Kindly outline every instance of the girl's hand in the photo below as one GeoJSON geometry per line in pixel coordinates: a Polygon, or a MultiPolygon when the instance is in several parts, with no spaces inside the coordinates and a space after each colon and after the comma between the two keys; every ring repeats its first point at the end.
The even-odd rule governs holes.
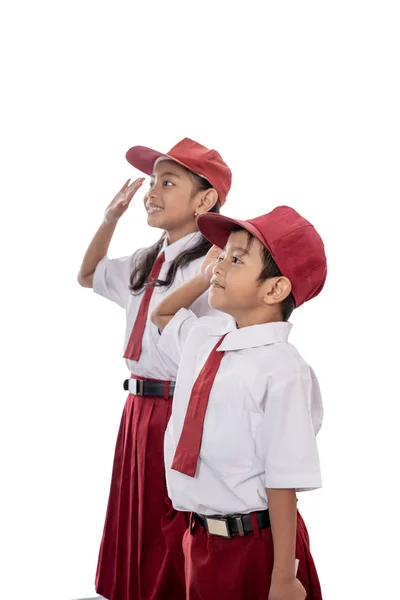
{"type": "Polygon", "coordinates": [[[200,272],[203,277],[209,282],[213,274],[213,269],[216,264],[219,257],[221,253],[221,249],[214,245],[210,249],[205,257],[201,266],[200,272]]]}
{"type": "Polygon", "coordinates": [[[272,579],[271,585],[269,593],[268,600],[305,600],[307,596],[306,591],[302,584],[298,579],[294,577],[293,579],[281,581],[272,579]]]}
{"type": "Polygon", "coordinates": [[[105,212],[104,222],[108,224],[117,223],[119,219],[126,211],[134,195],[144,182],[145,178],[141,177],[130,183],[130,179],[128,179],[121,189],[110,203],[105,212]]]}

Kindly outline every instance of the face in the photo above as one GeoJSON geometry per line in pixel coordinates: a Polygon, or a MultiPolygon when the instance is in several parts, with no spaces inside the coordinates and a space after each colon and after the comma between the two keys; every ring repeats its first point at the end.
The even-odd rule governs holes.
{"type": "Polygon", "coordinates": [[[270,320],[279,320],[279,316],[276,319],[275,312],[279,315],[279,310],[278,305],[270,301],[271,290],[274,290],[275,279],[268,279],[260,283],[258,279],[263,268],[263,262],[261,253],[262,245],[256,238],[252,238],[251,245],[248,241],[248,235],[246,231],[239,231],[231,234],[224,250],[222,250],[214,268],[209,293],[209,302],[212,307],[233,316],[240,327],[266,322],[270,320]]]}
{"type": "Polygon", "coordinates": [[[145,197],[144,202],[148,218],[148,224],[153,227],[161,228],[169,232],[191,228],[195,231],[195,211],[196,191],[194,182],[186,170],[176,163],[169,160],[163,160],[158,162],[151,177],[150,184],[150,188],[145,197]]]}

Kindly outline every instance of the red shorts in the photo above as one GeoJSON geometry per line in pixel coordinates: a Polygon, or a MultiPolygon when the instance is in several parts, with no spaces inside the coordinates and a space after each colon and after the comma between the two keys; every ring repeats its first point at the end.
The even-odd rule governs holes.
{"type": "MultiPolygon", "coordinates": [[[[200,524],[196,523],[192,532],[186,530],[183,543],[185,558],[186,600],[267,600],[270,587],[273,564],[273,545],[271,528],[266,528],[250,533],[243,537],[237,536],[227,539],[222,537],[210,535],[200,524]]],[[[298,512],[296,548],[296,556],[299,560],[297,576],[307,591],[307,600],[323,600],[318,576],[310,550],[308,532],[301,516],[298,512]]]]}

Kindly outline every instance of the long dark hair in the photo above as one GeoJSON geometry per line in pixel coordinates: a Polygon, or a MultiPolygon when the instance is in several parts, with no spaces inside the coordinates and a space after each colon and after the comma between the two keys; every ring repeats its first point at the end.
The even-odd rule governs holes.
{"type": "MultiPolygon", "coordinates": [[[[172,284],[175,278],[176,272],[200,257],[205,256],[212,245],[202,234],[200,238],[194,246],[181,252],[174,260],[169,267],[165,280],[158,280],[148,283],[147,281],[154,263],[162,247],[164,240],[164,236],[157,242],[145,250],[141,254],[131,274],[129,288],[134,295],[140,293],[146,285],[150,285],[169,288],[172,284]]],[[[194,182],[195,188],[195,193],[207,190],[213,187],[209,181],[186,169],[187,172],[194,182]]],[[[209,212],[220,213],[220,202],[219,201],[211,208],[209,212]]]]}

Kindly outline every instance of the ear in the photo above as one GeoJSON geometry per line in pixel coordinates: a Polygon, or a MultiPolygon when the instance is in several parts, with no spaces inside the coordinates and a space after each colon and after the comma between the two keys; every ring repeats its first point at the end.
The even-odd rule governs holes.
{"type": "Polygon", "coordinates": [[[195,212],[199,215],[210,211],[217,202],[218,200],[218,193],[213,187],[199,194],[199,195],[195,205],[195,212]]]}
{"type": "Polygon", "coordinates": [[[263,299],[266,304],[271,305],[283,302],[290,294],[292,289],[291,283],[289,279],[283,276],[279,277],[271,278],[266,281],[265,295],[263,299]]]}

